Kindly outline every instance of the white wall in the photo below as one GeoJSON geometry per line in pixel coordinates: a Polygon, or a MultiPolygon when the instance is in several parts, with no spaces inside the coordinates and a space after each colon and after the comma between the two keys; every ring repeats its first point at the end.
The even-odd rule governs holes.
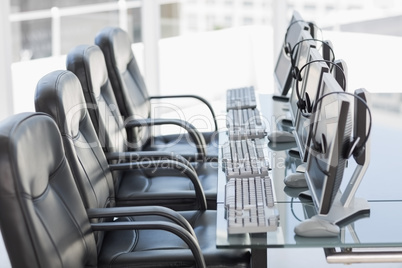
{"type": "Polygon", "coordinates": [[[0,120],[13,113],[12,89],[11,76],[11,57],[12,53],[11,42],[10,21],[8,20],[10,7],[10,0],[4,0],[0,2],[0,36],[2,37],[2,41],[0,43],[0,108],[0,120]]]}

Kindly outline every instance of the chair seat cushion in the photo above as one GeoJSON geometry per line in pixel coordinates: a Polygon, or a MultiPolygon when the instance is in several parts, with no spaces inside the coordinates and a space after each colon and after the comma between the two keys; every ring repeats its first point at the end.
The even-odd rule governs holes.
{"type": "MultiPolygon", "coordinates": [[[[118,206],[158,205],[160,205],[171,208],[175,210],[189,210],[197,208],[195,192],[193,184],[190,179],[183,175],[178,170],[166,169],[157,169],[144,168],[140,169],[127,171],[123,174],[120,185],[116,194],[116,202],[118,206]]],[[[204,165],[208,165],[211,163],[203,163],[196,167],[200,181],[207,199],[207,204],[209,209],[216,209],[217,181],[217,171],[215,167],[207,167],[203,168],[204,165]]]]}
{"type": "MultiPolygon", "coordinates": [[[[143,151],[163,151],[174,152],[181,155],[196,155],[197,151],[196,147],[194,143],[188,134],[172,134],[170,135],[164,135],[152,137],[142,148],[143,151]]],[[[217,132],[201,132],[205,139],[207,156],[208,161],[217,161],[218,157],[218,148],[219,142],[217,132]]]]}
{"type": "MultiPolygon", "coordinates": [[[[100,255],[98,267],[127,267],[126,264],[130,267],[193,267],[194,263],[192,254],[185,243],[174,234],[161,230],[157,231],[153,230],[124,230],[120,231],[111,231],[106,233],[100,255]]],[[[250,259],[250,251],[246,249],[216,249],[216,211],[187,211],[181,213],[189,222],[192,225],[208,267],[249,267],[250,259]]],[[[145,220],[167,220],[157,216],[144,216],[119,219],[132,221],[145,220]]]]}

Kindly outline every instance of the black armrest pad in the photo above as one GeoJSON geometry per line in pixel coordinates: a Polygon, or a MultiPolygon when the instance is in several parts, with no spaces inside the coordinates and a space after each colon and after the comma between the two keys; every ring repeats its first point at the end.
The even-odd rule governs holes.
{"type": "Polygon", "coordinates": [[[185,229],[191,234],[195,237],[195,234],[191,226],[188,222],[182,215],[175,211],[171,209],[165,207],[155,206],[139,206],[135,207],[123,207],[101,208],[92,208],[87,210],[88,218],[108,218],[113,217],[136,216],[142,216],[157,215],[169,219],[175,223],[179,225],[185,229]]]}

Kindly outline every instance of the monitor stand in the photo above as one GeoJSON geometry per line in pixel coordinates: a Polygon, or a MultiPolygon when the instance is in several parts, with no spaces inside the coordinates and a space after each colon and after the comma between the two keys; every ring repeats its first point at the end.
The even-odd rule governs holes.
{"type": "Polygon", "coordinates": [[[353,174],[344,192],[340,197],[336,197],[329,213],[326,217],[334,223],[341,224],[348,221],[351,217],[361,215],[369,215],[370,211],[369,205],[366,199],[358,198],[354,196],[360,184],[369,165],[370,159],[370,145],[367,141],[366,147],[363,153],[358,157],[364,159],[363,163],[357,165],[353,174]]]}
{"type": "MultiPolygon", "coordinates": [[[[324,215],[317,215],[321,218],[338,225],[345,225],[360,218],[364,217],[368,217],[370,214],[370,207],[367,200],[363,198],[355,197],[355,194],[360,184],[369,165],[370,146],[368,142],[364,151],[363,151],[365,162],[357,165],[353,174],[350,179],[348,184],[344,192],[342,193],[339,191],[335,198],[335,199],[328,214],[324,215]]],[[[300,197],[307,200],[312,197],[308,190],[300,194],[300,197]]]]}
{"type": "MultiPolygon", "coordinates": [[[[368,217],[370,214],[370,207],[366,199],[355,197],[355,194],[368,168],[370,161],[370,155],[371,147],[369,138],[368,137],[365,144],[364,144],[361,152],[353,157],[357,165],[343,193],[338,193],[334,201],[328,214],[324,215],[318,215],[320,219],[323,219],[331,223],[339,225],[346,225],[363,217],[368,217]]],[[[355,117],[354,136],[364,139],[368,133],[367,124],[366,107],[359,101],[355,98],[355,117]]],[[[359,89],[354,92],[355,94],[367,102],[369,95],[365,89],[359,89]]]]}
{"type": "Polygon", "coordinates": [[[303,164],[298,165],[296,169],[296,172],[305,173],[306,169],[307,163],[301,163],[303,164]]]}
{"type": "Polygon", "coordinates": [[[362,198],[353,198],[352,202],[347,206],[343,205],[341,201],[340,194],[335,199],[328,214],[324,215],[319,215],[319,217],[326,220],[330,222],[341,226],[357,220],[363,217],[368,217],[370,214],[370,208],[368,203],[366,199],[362,198]]]}
{"type": "MultiPolygon", "coordinates": [[[[321,214],[315,216],[326,221],[330,223],[335,224],[341,227],[350,224],[350,223],[362,218],[369,217],[370,213],[370,208],[368,203],[366,199],[362,198],[353,198],[352,202],[347,206],[346,206],[341,203],[341,198],[342,194],[343,193],[339,192],[334,201],[328,214],[325,215],[321,214]]],[[[305,202],[312,201],[309,191],[305,191],[299,194],[299,198],[305,202]]]]}
{"type": "Polygon", "coordinates": [[[280,125],[281,123],[282,127],[286,127],[289,132],[294,129],[293,122],[291,119],[285,118],[280,120],[280,125]]]}
{"type": "Polygon", "coordinates": [[[274,101],[287,102],[289,102],[289,97],[282,95],[273,95],[272,97],[274,101]]]}
{"type": "Polygon", "coordinates": [[[293,133],[293,128],[292,121],[289,119],[285,118],[280,120],[276,124],[276,128],[271,130],[267,135],[267,137],[269,141],[268,146],[272,149],[277,151],[278,150],[288,150],[296,147],[295,138],[293,133]]]}
{"type": "Polygon", "coordinates": [[[294,158],[299,158],[300,160],[301,156],[300,158],[300,153],[298,149],[296,148],[294,148],[288,151],[289,155],[290,156],[294,158]]]}

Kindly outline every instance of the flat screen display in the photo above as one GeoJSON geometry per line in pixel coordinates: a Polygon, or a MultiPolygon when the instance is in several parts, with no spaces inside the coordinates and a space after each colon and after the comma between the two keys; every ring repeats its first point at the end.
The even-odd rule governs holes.
{"type": "MultiPolygon", "coordinates": [[[[305,65],[310,57],[310,48],[315,46],[314,42],[312,41],[304,41],[299,43],[298,47],[299,47],[296,60],[296,65],[299,71],[304,65],[305,65]]],[[[299,110],[297,105],[298,99],[297,93],[295,91],[295,84],[297,83],[301,84],[301,82],[293,78],[292,89],[290,97],[290,108],[293,124],[296,125],[296,119],[298,115],[299,110]]],[[[303,33],[301,41],[304,40],[309,39],[310,37],[303,33]]],[[[306,69],[305,67],[303,74],[300,74],[303,76],[306,72],[307,67],[306,69]]]]}
{"type": "MultiPolygon", "coordinates": [[[[331,94],[323,98],[317,105],[317,111],[312,118],[313,122],[311,134],[311,142],[309,147],[309,151],[306,172],[307,184],[312,194],[313,200],[319,214],[328,214],[335,197],[339,190],[343,177],[346,161],[343,155],[343,151],[346,143],[350,140],[352,132],[350,101],[346,95],[338,94],[331,94]]],[[[321,93],[321,97],[331,92],[341,92],[343,91],[332,75],[324,73],[321,93]]]]}
{"type": "MultiPolygon", "coordinates": [[[[306,105],[313,106],[318,95],[320,95],[320,91],[321,87],[323,74],[329,71],[327,64],[324,62],[317,61],[315,62],[313,61],[322,59],[319,53],[316,49],[312,48],[311,47],[309,60],[311,63],[305,67],[305,73],[302,80],[300,94],[303,99],[306,100],[307,96],[310,100],[310,104],[307,103],[306,105]]],[[[311,121],[310,119],[308,110],[306,109],[303,113],[299,111],[296,116],[295,125],[295,135],[296,141],[300,150],[299,151],[302,161],[305,162],[307,161],[308,153],[308,148],[310,144],[310,137],[309,137],[311,121]]]]}
{"type": "MultiPolygon", "coordinates": [[[[275,68],[274,74],[275,84],[275,90],[279,92],[280,94],[285,96],[289,91],[291,84],[292,77],[291,76],[292,63],[291,62],[290,55],[287,54],[284,49],[281,49],[279,53],[277,62],[275,68]]],[[[294,14],[288,28],[284,42],[283,47],[288,43],[292,47],[301,39],[301,35],[304,31],[309,34],[309,27],[307,23],[303,21],[298,13],[294,13],[294,14]]]]}

